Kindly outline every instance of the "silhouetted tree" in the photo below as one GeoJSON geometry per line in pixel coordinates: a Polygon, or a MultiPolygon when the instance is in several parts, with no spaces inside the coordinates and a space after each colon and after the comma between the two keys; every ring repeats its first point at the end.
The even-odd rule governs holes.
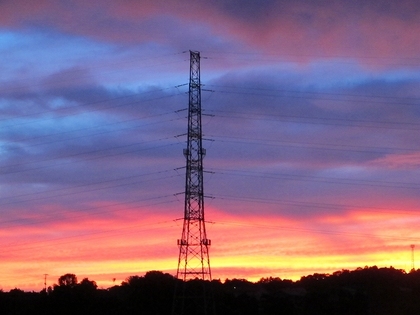
{"type": "Polygon", "coordinates": [[[79,284],[79,286],[87,290],[93,291],[97,289],[97,285],[95,281],[92,281],[87,278],[84,278],[79,284]]]}
{"type": "Polygon", "coordinates": [[[78,282],[77,279],[76,275],[74,274],[67,273],[67,274],[60,276],[58,280],[58,285],[61,286],[69,287],[71,288],[77,285],[78,282]]]}
{"type": "MultiPolygon", "coordinates": [[[[303,277],[296,282],[273,277],[263,278],[256,283],[241,279],[227,280],[223,284],[220,280],[206,281],[197,279],[184,282],[160,271],[149,271],[143,276],[128,277],[120,286],[114,286],[106,290],[97,288],[96,282],[85,278],[78,284],[75,274],[66,274],[60,277],[53,290],[49,288],[40,292],[25,292],[17,288],[6,292],[0,291],[0,314],[41,314],[50,315],[57,314],[64,315],[105,314],[109,315],[120,314],[124,315],[139,314],[145,315],[170,314],[176,284],[184,284],[186,301],[192,308],[185,314],[194,315],[205,309],[197,304],[201,299],[189,300],[198,292],[214,293],[216,310],[216,314],[289,315],[372,315],[376,314],[387,315],[405,315],[420,314],[420,270],[408,272],[391,268],[379,268],[374,266],[361,268],[352,271],[343,270],[328,274],[315,274],[303,277]]],[[[209,303],[206,314],[213,314],[209,303]]]]}
{"type": "Polygon", "coordinates": [[[84,278],[78,285],[74,287],[74,288],[79,296],[80,297],[85,299],[89,299],[93,297],[97,288],[97,285],[95,281],[91,281],[87,278],[84,278]]]}

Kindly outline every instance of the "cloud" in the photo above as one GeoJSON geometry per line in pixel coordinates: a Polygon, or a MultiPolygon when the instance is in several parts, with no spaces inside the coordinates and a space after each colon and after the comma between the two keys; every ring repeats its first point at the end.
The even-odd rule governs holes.
{"type": "MultiPolygon", "coordinates": [[[[205,188],[206,208],[209,237],[215,242],[211,250],[215,277],[246,277],[258,280],[262,276],[300,277],[304,273],[362,266],[371,263],[401,262],[402,245],[411,238],[398,238],[397,233],[415,232],[409,220],[418,205],[417,187],[419,107],[417,51],[418,6],[415,2],[333,1],[266,1],[263,5],[254,1],[105,1],[100,5],[79,1],[68,3],[44,0],[36,3],[0,2],[1,38],[0,50],[6,57],[0,65],[3,86],[0,90],[0,182],[4,246],[19,245],[2,266],[11,273],[27,272],[30,283],[43,286],[42,274],[47,272],[57,278],[68,271],[91,277],[88,273],[100,276],[102,283],[111,284],[112,274],[127,275],[158,268],[173,272],[176,267],[176,240],[181,232],[182,221],[171,221],[182,216],[184,202],[182,192],[185,187],[185,160],[181,152],[186,144],[188,94],[188,49],[201,50],[202,98],[203,115],[205,188]],[[27,266],[28,257],[35,258],[36,266],[27,266]],[[353,245],[366,238],[363,247],[353,245]],[[160,220],[170,223],[152,227],[160,220]],[[78,252],[78,259],[72,261],[73,252],[78,252]],[[25,246],[27,238],[34,244],[25,246]]],[[[26,283],[20,274],[13,286],[26,283]]],[[[12,283],[14,279],[2,278],[1,283],[12,283]]]]}
{"type": "Polygon", "coordinates": [[[375,167],[383,167],[393,169],[403,169],[408,170],[406,169],[414,170],[418,169],[420,165],[420,152],[412,152],[414,153],[396,154],[390,154],[382,158],[372,161],[372,165],[375,167]]]}
{"type": "Polygon", "coordinates": [[[419,25],[419,7],[415,1],[407,0],[398,3],[387,1],[379,5],[373,1],[344,3],[340,1],[297,2],[285,1],[275,2],[271,1],[257,6],[251,1],[243,2],[219,1],[212,3],[198,2],[193,5],[189,2],[181,1],[169,4],[158,1],[126,1],[101,3],[101,7],[76,0],[71,6],[54,1],[45,1],[32,5],[14,2],[2,3],[3,25],[10,27],[49,27],[71,34],[77,34],[105,41],[139,43],[154,42],[160,45],[175,47],[186,47],[195,43],[198,50],[221,48],[220,41],[226,44],[233,41],[261,51],[287,55],[292,59],[303,60],[325,56],[355,56],[361,64],[372,65],[387,64],[392,67],[388,60],[379,58],[396,58],[401,62],[407,62],[406,58],[417,58],[419,42],[416,36],[419,25]],[[206,44],[210,38],[211,45],[206,44]],[[174,31],[182,28],[182,32],[174,31]]]}

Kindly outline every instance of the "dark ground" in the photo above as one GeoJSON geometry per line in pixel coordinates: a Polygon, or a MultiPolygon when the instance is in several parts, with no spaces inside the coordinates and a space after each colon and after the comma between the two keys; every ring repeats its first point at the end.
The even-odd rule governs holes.
{"type": "Polygon", "coordinates": [[[79,282],[74,274],[66,274],[59,278],[58,284],[40,292],[24,292],[18,289],[14,289],[8,292],[0,292],[0,314],[103,314],[131,314],[160,315],[175,313],[193,315],[197,314],[262,315],[282,314],[287,315],[362,315],[367,314],[389,315],[420,314],[420,269],[409,273],[392,268],[364,267],[352,271],[344,270],[329,274],[315,274],[303,277],[298,281],[282,280],[278,278],[264,278],[255,283],[240,279],[207,282],[195,280],[184,283],[167,274],[157,271],[150,271],[143,277],[135,276],[130,277],[120,285],[105,289],[98,289],[95,282],[86,279],[79,282]]]}

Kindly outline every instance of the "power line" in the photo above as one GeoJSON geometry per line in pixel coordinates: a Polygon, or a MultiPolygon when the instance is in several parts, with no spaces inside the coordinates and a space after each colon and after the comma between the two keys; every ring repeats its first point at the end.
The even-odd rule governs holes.
{"type": "Polygon", "coordinates": [[[211,56],[211,54],[216,55],[234,55],[235,57],[234,61],[262,62],[279,63],[290,62],[290,60],[298,60],[294,62],[308,63],[308,59],[312,62],[316,62],[322,60],[323,62],[328,61],[335,64],[339,63],[342,64],[354,64],[356,63],[382,65],[399,66],[420,66],[420,58],[416,57],[405,57],[401,56],[395,57],[388,57],[352,55],[324,54],[298,54],[276,53],[258,53],[236,52],[205,51],[206,57],[205,59],[214,60],[225,60],[229,58],[211,56]],[[403,62],[394,62],[400,60],[403,62]],[[241,58],[236,56],[243,56],[241,58]],[[392,61],[388,62],[385,61],[392,61]]]}
{"type": "MultiPolygon", "coordinates": [[[[22,163],[11,165],[4,166],[0,167],[0,169],[7,168],[8,170],[1,173],[1,174],[5,175],[37,170],[56,167],[66,165],[73,164],[74,161],[63,162],[25,169],[10,170],[11,167],[23,166],[28,164],[37,163],[42,163],[48,160],[67,159],[77,157],[88,154],[96,153],[118,149],[125,148],[129,148],[135,146],[141,145],[146,143],[155,142],[157,141],[150,140],[142,143],[134,143],[117,147],[112,147],[105,149],[96,150],[88,152],[77,153],[72,155],[67,155],[62,157],[46,159],[47,160],[22,163]]],[[[81,158],[79,159],[85,161],[89,161],[107,158],[126,154],[135,153],[147,150],[172,146],[179,145],[177,142],[168,144],[146,148],[133,149],[128,151],[116,153],[102,154],[98,156],[93,156],[81,158]]],[[[165,140],[172,138],[163,138],[158,141],[165,140]]]]}
{"type": "MultiPolygon", "coordinates": [[[[13,119],[20,119],[30,117],[38,116],[50,113],[57,113],[64,112],[63,114],[50,117],[39,118],[28,121],[20,122],[19,123],[15,122],[11,124],[3,126],[3,127],[7,128],[48,121],[49,120],[54,120],[58,118],[76,116],[80,115],[81,111],[77,111],[74,113],[65,113],[65,111],[74,110],[79,110],[83,109],[83,114],[95,112],[100,112],[106,110],[123,107],[125,106],[167,98],[182,95],[179,91],[176,93],[147,99],[137,100],[134,102],[113,105],[105,107],[90,109],[86,109],[83,107],[87,107],[102,103],[104,103],[121,99],[137,96],[144,94],[153,93],[170,89],[177,87],[170,87],[168,88],[163,88],[158,90],[148,91],[142,93],[138,93],[111,98],[104,99],[93,102],[85,103],[77,106],[63,107],[57,108],[35,113],[22,114],[13,116],[13,119]]],[[[0,121],[10,121],[10,117],[0,119],[0,121]]]]}
{"type": "Polygon", "coordinates": [[[217,221],[213,224],[218,224],[239,226],[260,228],[264,229],[285,230],[295,231],[302,232],[307,232],[319,234],[333,235],[337,235],[352,236],[366,238],[372,238],[372,237],[392,240],[405,241],[415,241],[419,240],[419,237],[398,237],[389,235],[377,234],[358,233],[338,231],[313,229],[294,227],[286,226],[268,225],[262,224],[246,223],[235,221],[217,221]]]}
{"type": "Polygon", "coordinates": [[[163,222],[150,223],[138,224],[126,226],[120,228],[110,229],[104,231],[100,231],[92,232],[69,236],[40,241],[33,241],[26,243],[18,243],[7,245],[1,246],[9,252],[15,252],[25,250],[32,250],[34,249],[60,245],[77,242],[86,242],[87,240],[98,239],[106,237],[108,236],[102,234],[115,233],[112,235],[123,235],[136,233],[140,232],[156,230],[161,228],[152,227],[155,225],[167,224],[168,223],[174,224],[173,220],[161,221],[163,222]],[[126,231],[129,229],[137,229],[134,231],[126,231]],[[143,229],[138,229],[142,227],[148,227],[143,229]],[[32,245],[29,247],[25,247],[25,245],[32,245]],[[91,236],[96,235],[95,238],[91,236]]]}
{"type": "Polygon", "coordinates": [[[420,189],[420,184],[416,183],[393,182],[385,181],[369,180],[359,179],[355,179],[332,177],[296,174],[278,173],[271,172],[268,174],[261,172],[244,171],[232,169],[225,169],[209,168],[209,171],[217,175],[218,174],[232,176],[257,177],[268,179],[288,180],[309,181],[317,182],[338,184],[349,185],[364,186],[379,187],[385,187],[405,189],[411,189],[416,190],[420,189]]]}
{"type": "MultiPolygon", "coordinates": [[[[35,193],[17,196],[9,196],[6,198],[1,198],[0,200],[5,199],[9,202],[0,203],[0,205],[6,205],[43,200],[49,200],[60,197],[65,197],[69,196],[76,195],[80,196],[82,194],[109,189],[142,183],[155,181],[162,180],[167,180],[171,178],[179,177],[179,175],[175,175],[171,176],[168,176],[133,182],[116,184],[104,187],[85,189],[81,191],[70,192],[59,194],[42,197],[20,200],[9,201],[13,198],[19,198],[23,196],[29,196],[37,194],[48,194],[54,192],[65,190],[73,190],[76,188],[84,188],[93,185],[104,184],[102,183],[91,183],[82,185],[74,186],[67,188],[58,189],[35,193]]],[[[123,179],[132,178],[137,178],[145,176],[143,175],[136,175],[138,176],[127,177],[123,179]]],[[[104,183],[118,181],[119,180],[110,180],[104,181],[104,183]]]]}
{"type": "Polygon", "coordinates": [[[362,209],[363,211],[394,214],[403,215],[412,215],[417,216],[418,214],[416,209],[413,209],[413,211],[402,211],[397,209],[393,209],[380,207],[374,207],[370,206],[343,204],[321,203],[299,201],[268,198],[261,198],[246,196],[235,196],[219,194],[213,199],[228,201],[228,200],[235,201],[240,201],[253,203],[272,204],[279,204],[313,209],[313,208],[333,210],[344,209],[348,210],[353,209],[362,209]]]}
{"type": "MultiPolygon", "coordinates": [[[[365,98],[372,99],[380,99],[401,101],[402,100],[410,100],[417,103],[408,103],[408,105],[417,105],[420,100],[420,97],[411,97],[403,96],[405,97],[384,95],[363,94],[341,93],[324,92],[314,91],[290,90],[286,89],[266,88],[257,87],[249,86],[234,86],[226,85],[208,84],[205,86],[210,87],[223,88],[224,90],[216,91],[218,90],[211,90],[214,92],[228,93],[232,91],[230,91],[225,89],[241,90],[245,91],[244,94],[246,94],[250,91],[260,91],[264,93],[259,93],[255,95],[265,96],[266,95],[272,97],[272,96],[287,97],[294,96],[289,93],[301,95],[326,96],[351,97],[356,99],[353,101],[361,101],[363,102],[365,98]],[[271,94],[264,94],[266,92],[278,92],[285,93],[280,95],[278,94],[273,95],[271,94]]],[[[397,104],[399,105],[403,103],[397,102],[390,102],[390,104],[397,104]]],[[[343,101],[350,101],[346,97],[343,101]]],[[[239,94],[243,92],[237,92],[239,94]]]]}
{"type": "MultiPolygon", "coordinates": [[[[66,138],[62,138],[45,142],[34,143],[30,144],[25,144],[25,148],[35,147],[38,146],[47,145],[59,142],[59,143],[63,143],[63,141],[67,141],[79,139],[84,139],[96,136],[113,133],[141,128],[154,125],[163,124],[176,121],[181,120],[181,118],[174,118],[172,119],[160,120],[160,121],[148,123],[142,123],[141,125],[129,126],[124,127],[120,128],[107,130],[103,130],[99,132],[66,138]]],[[[32,140],[36,138],[45,138],[55,136],[58,134],[47,134],[49,135],[40,136],[32,138],[20,139],[12,141],[15,143],[19,143],[25,141],[32,140]]],[[[121,122],[116,123],[104,124],[99,127],[108,127],[116,124],[120,124],[121,122]]],[[[86,130],[88,129],[99,128],[98,126],[94,126],[96,127],[84,128],[86,130]]],[[[77,130],[75,131],[70,131],[61,133],[71,133],[79,131],[77,130]]],[[[157,116],[162,116],[166,114],[164,114],[157,116]]],[[[138,118],[134,120],[139,120],[138,118]]]]}
{"type": "Polygon", "coordinates": [[[212,134],[207,136],[217,142],[242,144],[240,143],[272,146],[298,148],[306,148],[310,149],[334,151],[345,152],[365,153],[382,154],[395,151],[408,152],[418,152],[419,149],[412,148],[390,147],[367,146],[344,144],[325,143],[307,142],[285,140],[264,138],[265,139],[258,138],[231,136],[212,134]]]}
{"type": "MultiPolygon", "coordinates": [[[[37,225],[40,223],[56,222],[58,214],[69,214],[72,216],[65,218],[68,220],[72,220],[80,218],[88,217],[92,217],[95,215],[111,213],[115,214],[114,207],[138,204],[142,202],[154,200],[160,200],[165,199],[169,197],[174,198],[174,194],[170,195],[165,195],[153,197],[143,198],[128,201],[120,202],[116,202],[100,206],[90,207],[78,208],[76,212],[68,210],[66,211],[58,211],[54,210],[52,211],[44,212],[43,215],[48,217],[43,219],[38,217],[31,216],[29,220],[33,220],[30,223],[26,217],[21,218],[2,221],[1,220],[0,224],[5,228],[15,222],[18,223],[23,220],[27,220],[24,224],[13,224],[13,226],[20,226],[37,225]],[[92,212],[92,211],[100,209],[101,211],[92,212]],[[105,208],[112,208],[109,210],[103,210],[105,208]]],[[[153,203],[145,204],[139,204],[143,207],[148,207],[157,205],[164,204],[179,202],[180,201],[176,199],[166,201],[161,201],[153,203]]]]}
{"type": "MultiPolygon", "coordinates": [[[[8,92],[12,92],[16,90],[20,90],[22,84],[26,84],[35,87],[46,85],[42,80],[42,78],[49,78],[64,71],[69,75],[73,74],[77,76],[78,79],[89,77],[95,77],[96,73],[89,72],[90,70],[99,69],[99,73],[100,75],[116,73],[125,73],[132,70],[133,67],[121,70],[121,66],[116,69],[112,69],[112,66],[117,66],[125,63],[129,64],[133,62],[129,61],[121,61],[120,58],[118,62],[110,63],[106,64],[108,70],[104,70],[105,68],[103,64],[94,66],[91,62],[87,67],[85,63],[82,68],[77,68],[77,64],[66,68],[54,69],[54,72],[47,73],[27,79],[17,79],[13,80],[9,79],[13,84],[20,83],[21,85],[17,87],[12,87],[10,86],[1,88],[0,93],[5,94],[8,92]]],[[[162,66],[170,64],[183,63],[187,61],[183,59],[173,61],[154,63],[149,63],[142,65],[136,65],[136,70],[143,68],[148,68],[162,66]]],[[[138,59],[138,56],[132,57],[137,64],[140,61],[149,61],[155,59],[159,59],[159,57],[155,56],[143,59],[138,59]]],[[[74,82],[73,76],[68,78],[54,81],[54,84],[62,84],[68,82],[74,82]]],[[[68,65],[68,57],[66,54],[65,58],[65,62],[60,60],[60,65],[63,64],[68,65]]],[[[173,54],[166,54],[167,57],[179,55],[184,53],[175,53],[173,54]]],[[[37,64],[40,64],[40,60],[37,60],[37,64]]],[[[50,59],[47,64],[51,64],[50,59]]],[[[96,57],[95,62],[98,60],[96,57]]]]}
{"type": "MultiPolygon", "coordinates": [[[[136,179],[141,178],[152,175],[163,174],[173,172],[176,170],[170,169],[166,170],[144,173],[116,178],[106,180],[102,179],[100,181],[85,183],[86,184],[75,185],[68,187],[55,189],[51,189],[44,191],[40,192],[36,192],[10,196],[6,197],[0,198],[0,202],[4,200],[8,201],[13,198],[18,198],[32,196],[42,194],[46,194],[75,189],[79,188],[83,188],[91,186],[100,185],[131,179],[136,179]]],[[[25,202],[29,200],[17,201],[20,202],[25,202]]],[[[177,172],[177,176],[181,176],[178,174],[177,172]]],[[[84,193],[87,190],[83,190],[84,193]]],[[[32,199],[28,201],[34,201],[32,199]]],[[[0,205],[4,205],[2,202],[0,205]]]]}
{"type": "Polygon", "coordinates": [[[232,119],[256,120],[291,123],[323,125],[330,126],[340,126],[369,128],[403,130],[407,130],[420,131],[420,124],[415,123],[403,122],[368,121],[336,118],[322,117],[316,117],[293,115],[285,115],[270,113],[259,113],[255,112],[249,113],[243,113],[231,111],[213,110],[209,110],[210,113],[222,113],[216,116],[220,117],[232,119]],[[408,127],[410,126],[415,126],[412,128],[408,127]]]}
{"type": "MultiPolygon", "coordinates": [[[[87,127],[76,129],[46,134],[17,139],[12,141],[17,142],[28,141],[33,140],[75,133],[95,129],[120,125],[143,120],[147,120],[151,118],[157,118],[174,113],[173,111],[164,113],[146,116],[135,118],[128,119],[110,123],[107,123],[99,125],[95,125],[87,127]]],[[[140,127],[140,125],[135,126],[131,126],[122,128],[107,130],[91,134],[80,136],[73,137],[51,141],[33,144],[27,144],[24,146],[28,147],[46,144],[49,144],[65,140],[70,140],[82,138],[104,134],[118,131],[134,129],[140,127]]],[[[170,121],[174,121],[177,119],[172,119],[168,120],[161,121],[145,124],[141,124],[141,127],[161,123],[165,123],[170,121]]]]}

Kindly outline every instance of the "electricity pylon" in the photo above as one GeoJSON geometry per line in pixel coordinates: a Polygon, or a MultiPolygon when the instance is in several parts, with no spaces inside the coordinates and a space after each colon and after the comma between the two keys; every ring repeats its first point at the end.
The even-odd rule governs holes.
{"type": "Polygon", "coordinates": [[[183,152],[186,159],[186,172],[184,213],[182,235],[177,241],[179,248],[179,257],[176,277],[182,281],[182,288],[177,287],[175,294],[173,313],[178,314],[206,314],[210,297],[206,293],[204,280],[212,280],[211,279],[211,274],[209,254],[209,248],[211,241],[207,237],[205,225],[204,212],[203,171],[203,158],[206,152],[202,147],[201,104],[200,59],[200,53],[195,51],[190,51],[190,69],[189,92],[187,147],[183,152]],[[199,284],[189,280],[203,280],[199,284]]]}

